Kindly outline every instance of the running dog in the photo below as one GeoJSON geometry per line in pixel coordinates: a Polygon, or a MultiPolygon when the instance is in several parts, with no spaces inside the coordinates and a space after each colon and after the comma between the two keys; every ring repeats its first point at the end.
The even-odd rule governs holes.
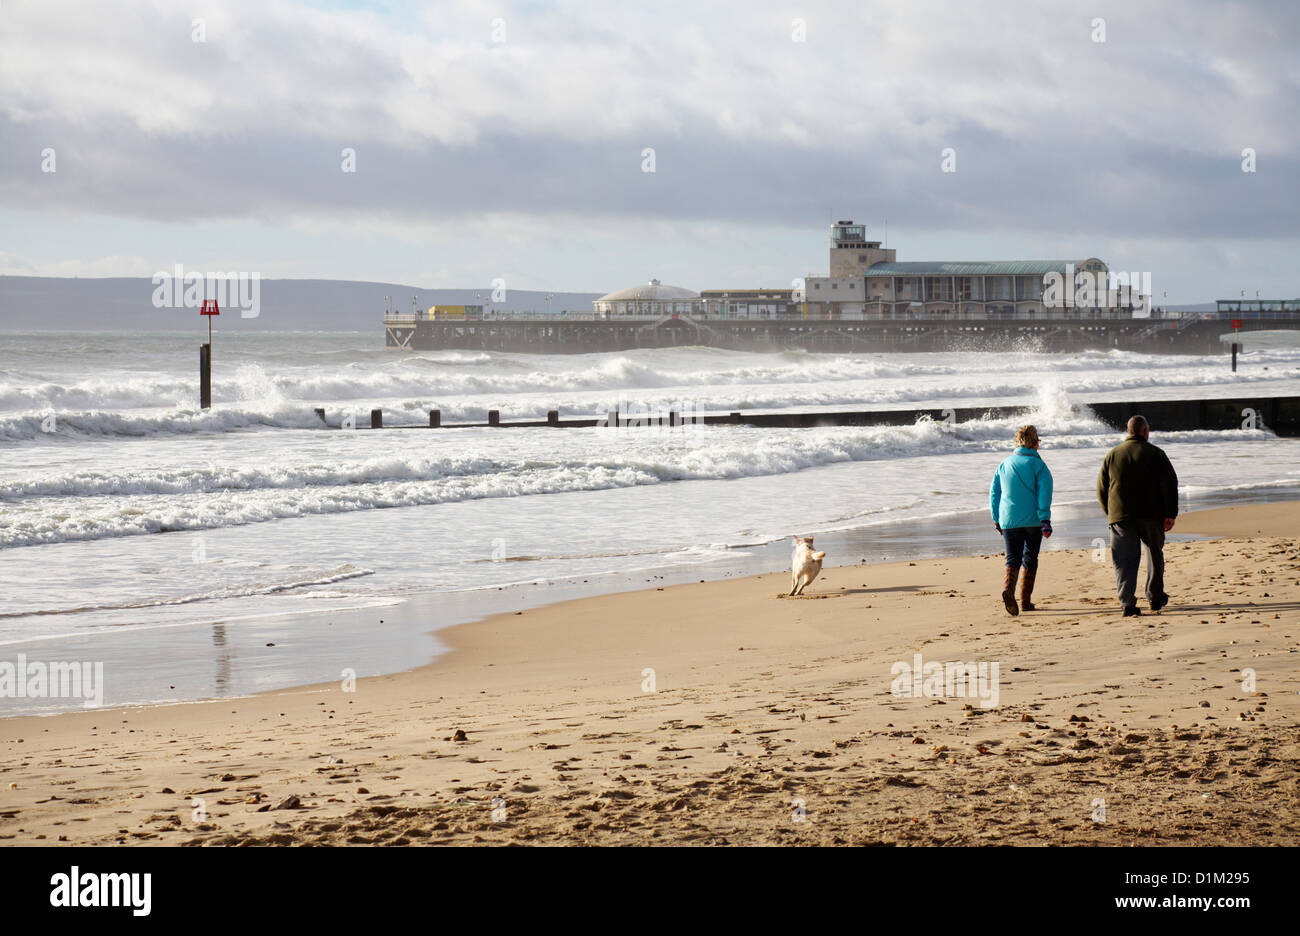
{"type": "Polygon", "coordinates": [[[800,596],[805,588],[812,583],[820,573],[825,551],[813,551],[813,536],[802,538],[793,536],[794,547],[792,559],[792,589],[789,596],[800,596]]]}

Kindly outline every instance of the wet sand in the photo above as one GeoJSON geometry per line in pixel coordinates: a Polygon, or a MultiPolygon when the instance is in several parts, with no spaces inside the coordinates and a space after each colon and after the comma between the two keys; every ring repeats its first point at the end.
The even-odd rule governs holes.
{"type": "Polygon", "coordinates": [[[1002,558],[996,555],[827,568],[802,598],[786,598],[788,573],[584,598],[440,630],[453,652],[431,665],[391,675],[230,700],[0,720],[0,843],[274,844],[416,843],[649,844],[1299,844],[1300,834],[1300,503],[1189,513],[1176,529],[1224,538],[1167,546],[1169,608],[1134,620],[1120,617],[1108,557],[1086,550],[1044,552],[1035,598],[1040,610],[1010,618],[999,601],[1002,558]],[[922,662],[997,664],[996,700],[899,676],[920,654],[922,662]]]}

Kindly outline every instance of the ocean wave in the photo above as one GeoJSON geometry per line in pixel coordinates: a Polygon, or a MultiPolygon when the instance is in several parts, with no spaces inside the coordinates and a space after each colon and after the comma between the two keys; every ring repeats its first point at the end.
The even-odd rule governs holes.
{"type": "MultiPolygon", "coordinates": [[[[677,482],[781,475],[834,464],[945,454],[1002,452],[1020,418],[976,420],[951,426],[925,420],[910,426],[758,430],[736,427],[703,427],[666,435],[635,430],[572,430],[583,449],[572,454],[528,457],[476,455],[397,455],[336,464],[213,466],[169,470],[83,471],[0,483],[0,500],[12,507],[0,515],[0,548],[166,532],[197,531],[315,515],[450,503],[478,499],[589,491],[677,482]]],[[[1030,417],[1054,448],[1101,448],[1114,442],[1114,431],[1086,410],[1051,397],[1030,417]]],[[[1229,434],[1207,431],[1164,434],[1165,443],[1276,438],[1269,432],[1237,430],[1229,434]]]]}
{"type": "Polygon", "coordinates": [[[375,574],[372,570],[345,564],[334,569],[269,583],[234,584],[207,591],[176,596],[148,598],[140,600],[54,608],[46,608],[0,613],[0,619],[130,610],[182,605],[205,601],[268,595],[329,584],[375,574]]]}
{"type": "Polygon", "coordinates": [[[74,442],[90,438],[115,437],[142,437],[171,434],[217,433],[266,428],[295,429],[321,428],[321,421],[311,410],[298,407],[284,407],[269,411],[248,408],[186,409],[162,413],[126,413],[94,411],[40,413],[0,417],[0,442],[36,441],[54,443],[74,442]]]}
{"type": "MultiPolygon", "coordinates": [[[[599,412],[612,394],[678,390],[701,405],[763,407],[890,404],[945,398],[957,404],[982,398],[1024,395],[1048,374],[1069,393],[1091,394],[1179,387],[1243,386],[1283,379],[1300,380],[1300,357],[1295,349],[1254,351],[1250,371],[1233,374],[1218,356],[1165,356],[1116,351],[1047,355],[1009,353],[980,355],[974,360],[956,354],[826,354],[792,351],[764,354],[703,349],[660,349],[600,354],[544,357],[496,352],[428,352],[392,357],[367,353],[324,369],[317,360],[307,366],[283,361],[235,364],[233,373],[217,370],[213,391],[216,406],[258,416],[264,425],[281,425],[309,417],[313,406],[385,406],[412,410],[443,408],[447,417],[482,419],[487,408],[514,401],[526,408],[520,415],[535,416],[549,408],[537,396],[560,400],[576,412],[599,412]]],[[[8,371],[0,380],[0,438],[31,438],[27,421],[47,410],[86,422],[92,414],[119,417],[124,433],[188,431],[187,414],[197,407],[197,386],[193,375],[133,370],[59,380],[8,371]],[[174,425],[152,411],[174,411],[174,425]]]]}

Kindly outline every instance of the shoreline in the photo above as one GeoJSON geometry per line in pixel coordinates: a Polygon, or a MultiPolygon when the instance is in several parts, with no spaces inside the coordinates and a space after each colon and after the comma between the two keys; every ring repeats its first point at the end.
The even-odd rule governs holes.
{"type": "MultiPolygon", "coordinates": [[[[551,579],[537,578],[499,586],[486,585],[458,591],[421,591],[393,601],[340,610],[261,612],[230,618],[67,635],[6,643],[6,654],[24,653],[28,659],[101,661],[111,677],[103,710],[130,710],[192,702],[219,701],[319,685],[350,669],[362,678],[403,673],[438,661],[451,652],[441,637],[449,628],[520,610],[533,610],[581,598],[629,594],[660,585],[736,580],[789,567],[786,540],[749,545],[700,564],[680,563],[551,579]]],[[[988,526],[983,508],[954,514],[912,518],[905,523],[887,520],[817,532],[817,544],[833,557],[864,557],[850,567],[872,567],[900,561],[926,561],[979,554],[1002,545],[988,526]]],[[[1057,534],[1043,545],[1046,553],[1090,546],[1107,533],[1105,521],[1090,501],[1056,505],[1057,534]]],[[[55,715],[83,710],[77,700],[44,700],[0,699],[0,725],[13,718],[55,715]]],[[[1265,487],[1255,490],[1196,495],[1198,505],[1227,502],[1245,507],[1260,499],[1294,495],[1297,500],[1266,503],[1300,503],[1300,489],[1265,487]]],[[[1170,542],[1183,542],[1188,535],[1204,536],[1179,524],[1170,542]]]]}
{"type": "Polygon", "coordinates": [[[451,626],[437,632],[455,652],[402,673],[359,679],[352,693],[336,682],[212,702],[7,718],[0,745],[0,840],[7,844],[76,843],[238,844],[471,842],[858,843],[1300,843],[1300,695],[1293,654],[1300,652],[1300,502],[1204,511],[1180,517],[1181,532],[1252,534],[1166,546],[1172,605],[1159,615],[1120,619],[1108,562],[1094,562],[1090,549],[1044,552],[1035,612],[1012,619],[1000,610],[999,554],[828,568],[803,598],[787,599],[788,572],[581,598],[451,626]],[[930,660],[999,663],[999,705],[985,708],[972,697],[898,697],[891,668],[920,654],[930,660]],[[1246,668],[1255,670],[1255,693],[1239,684],[1246,668]]]}

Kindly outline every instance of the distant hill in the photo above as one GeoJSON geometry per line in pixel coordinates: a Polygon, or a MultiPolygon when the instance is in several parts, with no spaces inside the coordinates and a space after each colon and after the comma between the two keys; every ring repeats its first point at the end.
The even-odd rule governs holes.
{"type": "MultiPolygon", "coordinates": [[[[163,330],[192,328],[199,317],[196,309],[153,307],[154,283],[148,278],[81,278],[0,276],[0,329],[25,330],[163,330]]],[[[242,319],[237,309],[222,307],[222,324],[229,328],[239,318],[238,328],[254,330],[378,330],[389,295],[395,310],[410,311],[412,297],[418,297],[418,307],[425,309],[434,304],[476,304],[492,293],[490,287],[463,289],[424,289],[403,284],[313,279],[263,279],[260,284],[260,316],[242,319]]],[[[547,311],[546,292],[509,289],[505,302],[489,306],[496,311],[547,311]]],[[[599,293],[562,292],[553,294],[550,311],[590,312],[599,293]]],[[[1168,306],[1171,311],[1214,311],[1214,302],[1168,306]]]]}
{"type": "MultiPolygon", "coordinates": [[[[0,329],[27,330],[91,329],[95,330],[183,329],[193,327],[199,318],[197,309],[153,307],[155,286],[149,278],[80,278],[0,276],[0,329]]],[[[474,304],[491,295],[491,289],[423,289],[402,284],[306,279],[263,279],[260,284],[260,315],[255,318],[241,318],[237,309],[222,307],[222,323],[230,328],[236,318],[242,330],[380,330],[387,296],[391,296],[394,310],[411,311],[413,297],[418,297],[418,307],[426,309],[433,304],[474,304]]],[[[489,306],[499,311],[547,310],[546,292],[509,289],[505,302],[489,306]]],[[[599,293],[554,293],[549,308],[556,313],[565,310],[590,312],[599,293]]]]}

